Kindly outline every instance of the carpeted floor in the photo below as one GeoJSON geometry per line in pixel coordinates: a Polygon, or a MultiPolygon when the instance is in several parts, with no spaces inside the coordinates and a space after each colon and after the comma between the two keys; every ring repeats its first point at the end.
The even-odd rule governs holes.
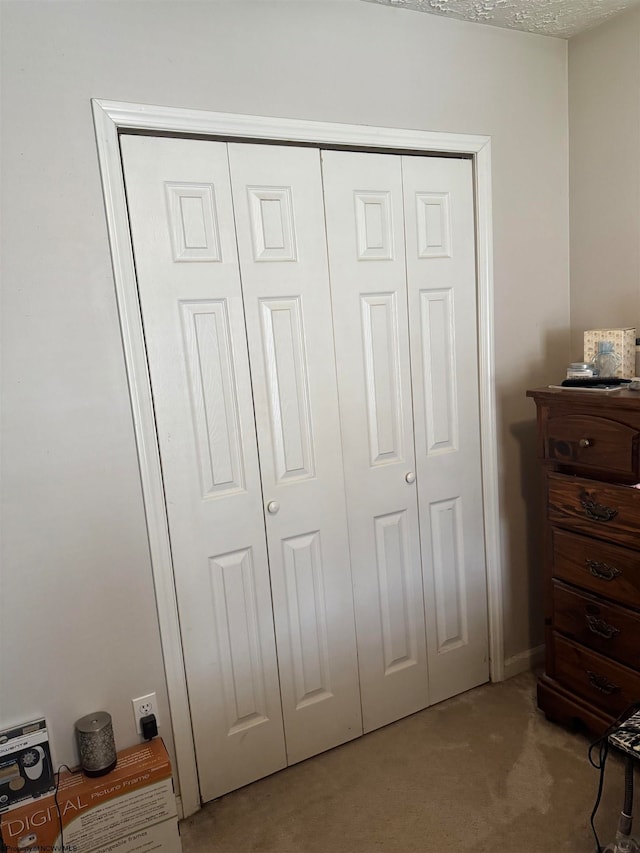
{"type": "MultiPolygon", "coordinates": [[[[595,848],[588,821],[597,789],[598,774],[587,761],[588,738],[547,722],[535,706],[535,679],[529,672],[501,684],[480,687],[243,788],[209,804],[180,825],[184,853],[430,853],[507,851],[512,853],[591,853],[595,848]]],[[[605,791],[597,822],[601,842],[612,840],[622,802],[623,764],[610,757],[605,778],[605,791]]]]}

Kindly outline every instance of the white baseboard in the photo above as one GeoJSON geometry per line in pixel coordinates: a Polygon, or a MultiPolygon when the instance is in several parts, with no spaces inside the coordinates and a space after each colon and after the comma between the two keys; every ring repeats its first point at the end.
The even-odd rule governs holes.
{"type": "Polygon", "coordinates": [[[545,648],[543,644],[525,651],[506,659],[504,663],[504,677],[507,679],[524,672],[531,670],[540,665],[544,662],[544,654],[545,648]]]}

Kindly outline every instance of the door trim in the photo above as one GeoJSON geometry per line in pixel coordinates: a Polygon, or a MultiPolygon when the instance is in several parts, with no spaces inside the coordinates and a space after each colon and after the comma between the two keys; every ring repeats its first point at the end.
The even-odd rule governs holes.
{"type": "Polygon", "coordinates": [[[184,817],[200,809],[200,798],[182,648],[160,461],[132,249],[119,144],[119,132],[130,130],[193,134],[257,141],[286,142],[451,154],[464,154],[473,156],[475,181],[479,370],[481,444],[491,681],[504,680],[503,615],[502,603],[503,573],[501,558],[494,360],[492,219],[491,196],[491,137],[331,123],[214,112],[92,99],[93,114],[120,323],[138,454],[161,639],[172,724],[180,799],[184,817]]]}

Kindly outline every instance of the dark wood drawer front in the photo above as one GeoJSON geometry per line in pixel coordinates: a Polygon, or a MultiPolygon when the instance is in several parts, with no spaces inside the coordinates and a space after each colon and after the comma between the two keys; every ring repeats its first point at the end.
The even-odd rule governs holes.
{"type": "Polygon", "coordinates": [[[554,625],[557,631],[566,635],[596,651],[634,668],[640,664],[640,615],[616,605],[605,603],[592,596],[571,589],[559,583],[555,583],[553,592],[554,612],[554,625]]]}
{"type": "Polygon", "coordinates": [[[640,553],[554,528],[551,533],[552,539],[553,561],[552,572],[553,576],[628,606],[640,608],[640,553]]]}
{"type": "Polygon", "coordinates": [[[581,414],[571,415],[563,414],[555,417],[551,414],[546,423],[543,450],[545,458],[564,465],[572,465],[604,470],[614,473],[633,475],[638,473],[638,431],[634,428],[607,418],[581,414]]]}
{"type": "Polygon", "coordinates": [[[604,657],[554,633],[555,671],[555,678],[561,684],[611,714],[617,716],[631,704],[640,700],[640,675],[628,668],[604,657]]]}
{"type": "Polygon", "coordinates": [[[628,487],[554,473],[549,473],[547,478],[548,498],[548,518],[553,523],[585,534],[636,547],[640,544],[640,534],[637,521],[640,517],[640,490],[628,487]]]}

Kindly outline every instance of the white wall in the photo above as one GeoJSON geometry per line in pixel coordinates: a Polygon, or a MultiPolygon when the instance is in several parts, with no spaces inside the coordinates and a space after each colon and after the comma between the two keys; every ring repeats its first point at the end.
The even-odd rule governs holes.
{"type": "Polygon", "coordinates": [[[524,397],[525,389],[558,377],[568,358],[568,254],[567,79],[566,42],[350,0],[338,2],[68,2],[3,3],[4,311],[4,492],[1,722],[15,722],[44,712],[52,724],[57,760],[74,761],[73,721],[100,707],[111,711],[119,749],[136,741],[129,698],[151,690],[158,690],[163,718],[167,723],[166,695],[143,510],[90,110],[91,97],[224,111],[492,135],[493,145],[497,387],[505,567],[506,656],[515,655],[542,641],[536,520],[538,499],[533,443],[533,404],[524,397]]]}
{"type": "Polygon", "coordinates": [[[569,40],[569,83],[571,254],[571,307],[572,351],[575,361],[583,357],[583,331],[589,328],[635,326],[640,337],[640,6],[569,40]]]}

